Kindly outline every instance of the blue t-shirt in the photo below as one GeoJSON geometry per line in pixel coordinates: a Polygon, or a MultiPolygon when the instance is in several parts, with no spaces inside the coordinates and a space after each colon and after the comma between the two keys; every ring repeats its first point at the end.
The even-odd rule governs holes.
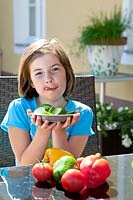
{"type": "MultiPolygon", "coordinates": [[[[37,127],[35,126],[37,125],[32,124],[31,119],[27,114],[27,109],[31,109],[33,111],[38,107],[36,102],[36,98],[35,97],[31,100],[29,100],[25,98],[19,98],[12,101],[9,105],[8,110],[1,124],[1,128],[5,131],[8,132],[8,127],[10,126],[22,129],[28,131],[30,135],[31,139],[33,139],[35,135],[37,127]]],[[[65,107],[66,110],[69,111],[79,110],[80,112],[80,118],[78,122],[72,126],[66,129],[68,137],[73,136],[87,135],[91,135],[94,134],[94,133],[91,127],[92,125],[93,118],[93,114],[92,109],[88,106],[84,104],[77,101],[72,100],[68,100],[67,104],[65,107]]]]}

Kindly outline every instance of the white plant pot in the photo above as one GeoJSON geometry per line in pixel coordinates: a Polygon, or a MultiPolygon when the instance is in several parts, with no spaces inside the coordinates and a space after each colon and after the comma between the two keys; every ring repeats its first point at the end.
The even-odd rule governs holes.
{"type": "Polygon", "coordinates": [[[119,66],[123,50],[124,46],[125,45],[116,45],[118,46],[112,45],[90,45],[92,46],[88,46],[88,57],[90,65],[90,69],[91,73],[92,74],[96,76],[111,76],[115,75],[118,71],[119,66]]]}

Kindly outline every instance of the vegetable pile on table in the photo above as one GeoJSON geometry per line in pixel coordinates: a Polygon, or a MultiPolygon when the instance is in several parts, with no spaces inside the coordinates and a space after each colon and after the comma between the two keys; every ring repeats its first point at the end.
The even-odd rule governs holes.
{"type": "Polygon", "coordinates": [[[56,185],[61,184],[63,188],[67,191],[72,192],[78,192],[83,193],[86,189],[93,188],[100,186],[105,183],[107,178],[109,177],[111,173],[111,169],[109,164],[107,160],[101,157],[102,156],[98,153],[94,155],[89,155],[84,157],[80,157],[76,159],[70,152],[62,150],[63,149],[54,148],[50,148],[46,150],[43,160],[41,162],[34,164],[33,168],[32,169],[32,173],[35,179],[41,182],[43,182],[53,180],[55,181],[56,185]]]}

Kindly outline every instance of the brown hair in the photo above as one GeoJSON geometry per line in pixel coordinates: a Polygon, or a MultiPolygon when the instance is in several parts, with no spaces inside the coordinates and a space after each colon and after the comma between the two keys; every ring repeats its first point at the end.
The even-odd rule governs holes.
{"type": "Polygon", "coordinates": [[[38,94],[36,90],[31,85],[30,71],[29,66],[34,59],[47,53],[51,53],[57,56],[58,59],[65,69],[66,73],[66,78],[67,82],[66,85],[66,89],[63,95],[65,98],[69,96],[73,90],[75,82],[75,78],[73,69],[68,57],[65,52],[60,43],[57,39],[47,39],[49,40],[43,39],[41,39],[33,43],[28,47],[26,49],[24,53],[21,58],[19,69],[18,80],[18,91],[20,95],[26,98],[31,99],[35,96],[38,96],[38,94]]]}

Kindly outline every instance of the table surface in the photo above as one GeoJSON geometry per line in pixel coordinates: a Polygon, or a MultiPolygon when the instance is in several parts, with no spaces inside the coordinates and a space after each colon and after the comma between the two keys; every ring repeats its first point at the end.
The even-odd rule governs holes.
{"type": "MultiPolygon", "coordinates": [[[[99,76],[95,77],[95,81],[98,83],[99,83],[103,82],[101,83],[112,82],[120,82],[129,81],[133,81],[133,74],[129,73],[119,72],[117,74],[113,76],[101,77],[99,76]]],[[[76,73],[76,76],[86,76],[90,75],[89,71],[88,73],[86,72],[82,72],[80,73],[76,73]]]]}
{"type": "Polygon", "coordinates": [[[40,199],[53,200],[65,200],[72,199],[81,200],[86,199],[91,200],[100,199],[105,200],[103,199],[110,200],[133,200],[133,170],[131,167],[131,162],[133,159],[133,154],[123,154],[125,155],[108,156],[106,157],[110,164],[112,172],[111,171],[111,176],[107,179],[106,183],[96,189],[86,191],[86,197],[84,198],[79,194],[62,191],[60,187],[54,187],[50,188],[48,184],[45,183],[41,184],[35,181],[32,175],[31,171],[32,165],[26,166],[16,167],[0,168],[1,176],[4,182],[0,182],[0,199],[5,200],[15,199],[28,200],[40,199]]]}

